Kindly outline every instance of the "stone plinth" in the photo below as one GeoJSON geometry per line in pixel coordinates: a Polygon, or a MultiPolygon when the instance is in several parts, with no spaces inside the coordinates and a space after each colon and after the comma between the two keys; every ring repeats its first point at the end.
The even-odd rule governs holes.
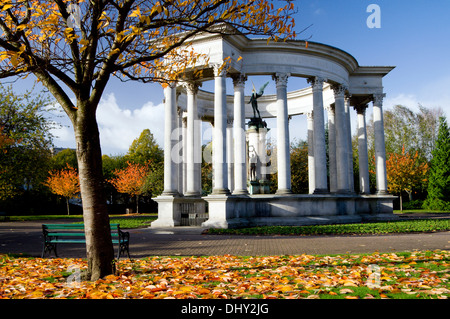
{"type": "Polygon", "coordinates": [[[205,214],[206,210],[206,205],[204,200],[200,197],[185,197],[165,196],[161,195],[153,199],[158,203],[158,219],[151,223],[151,227],[155,228],[160,227],[173,227],[181,225],[181,221],[182,215],[187,214],[205,214]]]}
{"type": "Polygon", "coordinates": [[[218,228],[233,228],[253,226],[272,226],[277,225],[294,226],[321,224],[352,223],[366,221],[394,220],[399,218],[393,214],[393,203],[394,196],[364,195],[336,195],[332,194],[314,195],[265,195],[261,195],[203,197],[209,203],[209,220],[201,225],[205,227],[218,228]]]}

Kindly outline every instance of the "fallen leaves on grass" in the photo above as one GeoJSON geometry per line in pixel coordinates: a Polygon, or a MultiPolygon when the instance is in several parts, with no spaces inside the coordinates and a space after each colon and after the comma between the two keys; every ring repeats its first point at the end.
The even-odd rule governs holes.
{"type": "Polygon", "coordinates": [[[65,298],[100,299],[135,298],[209,298],[260,298],[273,299],[284,298],[289,299],[306,298],[310,299],[327,298],[365,299],[384,298],[446,298],[450,297],[449,277],[450,253],[446,250],[432,252],[392,253],[386,254],[323,256],[300,255],[296,256],[239,257],[235,256],[187,257],[152,257],[136,260],[121,260],[117,262],[117,273],[93,282],[80,280],[80,274],[87,266],[86,261],[82,259],[60,259],[16,258],[4,255],[0,257],[0,298],[65,298]],[[372,273],[369,265],[377,265],[379,270],[379,286],[369,288],[367,283],[372,273]]]}

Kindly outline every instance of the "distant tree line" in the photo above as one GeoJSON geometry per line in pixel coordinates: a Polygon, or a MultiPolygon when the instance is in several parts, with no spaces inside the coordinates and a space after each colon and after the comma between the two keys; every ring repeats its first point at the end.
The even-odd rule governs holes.
{"type": "MultiPolygon", "coordinates": [[[[81,214],[81,206],[74,201],[69,206],[69,200],[79,198],[78,164],[75,149],[65,149],[55,152],[51,130],[57,124],[47,116],[54,108],[45,94],[36,94],[31,91],[20,95],[13,92],[12,87],[0,86],[0,210],[12,214],[50,214],[67,212],[81,214]]],[[[156,203],[150,199],[163,191],[163,150],[157,143],[149,129],[145,129],[131,144],[127,153],[114,156],[103,155],[102,159],[103,165],[104,187],[111,213],[124,213],[128,209],[136,211],[138,199],[143,209],[142,212],[156,212],[156,203]],[[123,185],[128,182],[130,186],[140,178],[139,190],[129,191],[123,185]],[[130,174],[133,167],[136,172],[143,172],[143,177],[130,174]],[[115,182],[122,176],[122,182],[119,188],[115,182]]]]}
{"type": "MultiPolygon", "coordinates": [[[[75,149],[63,149],[55,154],[50,129],[58,125],[44,115],[54,108],[46,95],[27,92],[21,95],[15,94],[12,87],[0,86],[0,211],[6,211],[11,214],[42,214],[61,213],[65,210],[72,213],[81,213],[81,205],[69,205],[69,199],[77,198],[79,191],[77,159],[75,149]]],[[[400,199],[396,204],[400,208],[426,208],[436,210],[450,210],[450,137],[448,125],[442,110],[438,108],[432,109],[420,106],[416,113],[406,106],[398,105],[384,112],[384,118],[388,182],[389,191],[400,199]]],[[[102,155],[103,179],[103,186],[111,213],[123,213],[127,210],[137,212],[156,212],[156,204],[151,198],[159,195],[163,190],[164,158],[163,149],[159,146],[150,130],[146,128],[131,144],[126,154],[102,155]]],[[[291,143],[291,172],[292,192],[300,194],[308,194],[308,145],[306,141],[300,140],[291,143]]],[[[367,122],[370,186],[375,192],[374,137],[372,120],[368,118],[367,122]]],[[[212,164],[202,160],[202,183],[203,195],[210,194],[212,187],[212,164]]],[[[353,136],[352,142],[353,154],[354,183],[355,191],[359,189],[359,176],[357,138],[353,136]]],[[[277,175],[275,171],[271,176],[271,191],[275,192],[277,175]]],[[[276,145],[272,145],[274,154],[276,154],[276,145]]],[[[204,145],[204,149],[212,146],[204,145]]]]}

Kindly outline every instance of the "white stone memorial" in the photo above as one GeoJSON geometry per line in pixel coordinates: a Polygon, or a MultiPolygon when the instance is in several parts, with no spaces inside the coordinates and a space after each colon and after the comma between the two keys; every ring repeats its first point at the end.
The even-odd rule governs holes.
{"type": "Polygon", "coordinates": [[[265,39],[250,39],[242,35],[225,35],[206,33],[197,36],[191,44],[195,52],[208,55],[210,66],[199,65],[203,70],[197,78],[192,78],[193,70],[186,70],[185,76],[176,83],[165,88],[164,192],[154,199],[158,202],[158,218],[150,227],[172,227],[181,225],[182,216],[207,214],[207,219],[201,226],[226,228],[262,225],[303,225],[393,219],[393,196],[387,193],[386,161],[382,107],[384,94],[382,79],[395,67],[383,66],[360,66],[354,57],[340,49],[323,44],[311,42],[306,46],[304,41],[269,42],[265,39]],[[306,115],[308,128],[308,158],[309,194],[291,194],[289,117],[306,115]],[[213,189],[210,195],[202,196],[200,167],[202,158],[200,130],[201,121],[210,121],[213,127],[212,144],[213,189]],[[371,102],[372,106],[375,134],[377,193],[370,195],[365,112],[371,102]],[[270,85],[276,87],[276,95],[265,95],[258,98],[258,116],[252,107],[251,96],[243,95],[248,76],[271,76],[273,81],[270,85]],[[279,176],[276,194],[268,194],[269,159],[266,138],[269,129],[276,135],[277,145],[275,168],[279,176]],[[359,169],[360,189],[354,190],[350,114],[352,107],[356,110],[356,131],[358,135],[359,169]],[[287,83],[293,77],[304,79],[312,86],[288,92],[287,83]],[[327,162],[325,131],[325,113],[329,123],[329,168],[327,162]],[[214,80],[214,92],[199,90],[202,82],[214,80]],[[227,76],[233,79],[234,95],[226,95],[227,76]],[[264,119],[276,118],[277,128],[266,127],[264,119]],[[220,68],[225,58],[229,58],[229,68],[220,68]]]}

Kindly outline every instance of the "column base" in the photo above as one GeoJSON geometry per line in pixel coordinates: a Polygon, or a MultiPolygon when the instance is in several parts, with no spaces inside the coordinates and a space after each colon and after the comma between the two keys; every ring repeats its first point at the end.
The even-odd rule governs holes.
{"type": "Polygon", "coordinates": [[[232,193],[232,195],[247,195],[249,194],[247,190],[243,189],[244,190],[234,190],[232,193]]]}
{"type": "Polygon", "coordinates": [[[380,190],[382,191],[378,191],[377,190],[376,195],[380,195],[382,196],[387,195],[391,195],[388,191],[384,190],[380,190]]]}
{"type": "Polygon", "coordinates": [[[289,189],[278,189],[275,194],[278,195],[286,195],[293,194],[291,190],[289,189]]]}
{"type": "Polygon", "coordinates": [[[187,192],[183,195],[186,197],[197,197],[201,196],[200,192],[187,192]]]}
{"type": "Polygon", "coordinates": [[[167,196],[178,197],[181,195],[177,192],[179,191],[163,191],[161,195],[162,196],[167,196]]]}
{"type": "Polygon", "coordinates": [[[229,189],[225,188],[215,188],[217,189],[213,189],[212,194],[213,195],[231,195],[231,193],[229,189]]]}

